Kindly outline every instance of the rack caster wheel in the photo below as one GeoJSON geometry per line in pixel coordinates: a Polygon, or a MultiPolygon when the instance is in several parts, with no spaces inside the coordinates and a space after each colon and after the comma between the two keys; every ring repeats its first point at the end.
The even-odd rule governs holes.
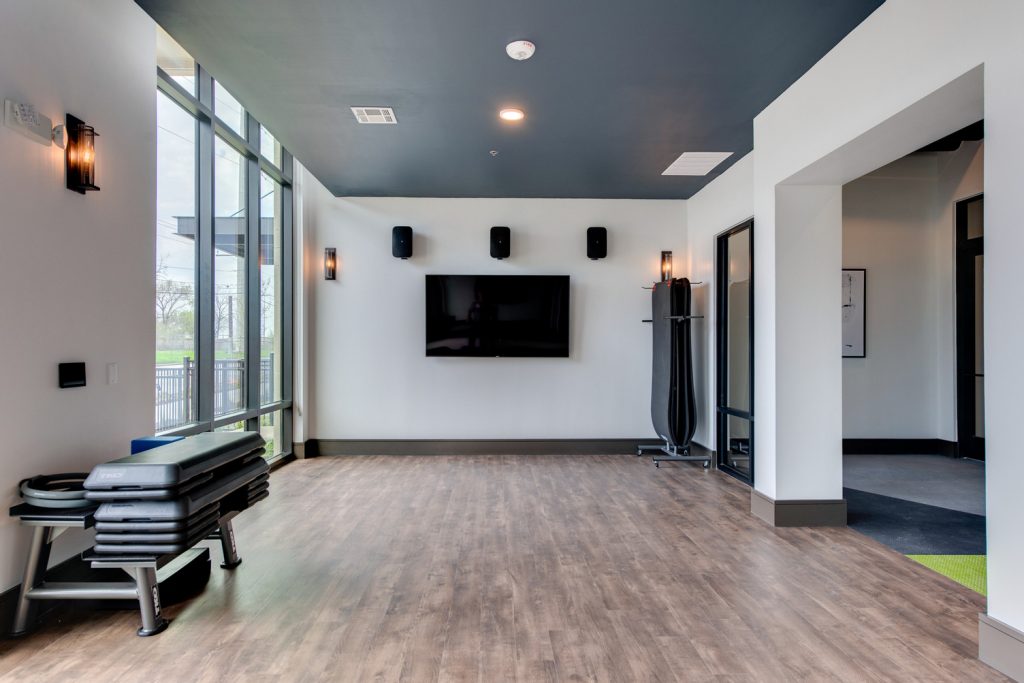
{"type": "Polygon", "coordinates": [[[660,469],[660,462],[655,462],[655,467],[660,469]]]}
{"type": "Polygon", "coordinates": [[[703,464],[703,469],[707,470],[708,469],[710,468],[710,463],[707,461],[706,460],[703,464]]]}

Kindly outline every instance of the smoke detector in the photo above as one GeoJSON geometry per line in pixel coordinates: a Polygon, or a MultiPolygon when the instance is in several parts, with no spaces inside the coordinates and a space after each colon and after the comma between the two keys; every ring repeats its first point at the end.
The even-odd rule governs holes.
{"type": "Polygon", "coordinates": [[[525,61],[532,57],[535,51],[536,47],[532,42],[525,40],[517,40],[509,43],[506,47],[506,52],[511,59],[518,61],[525,61]]]}
{"type": "Polygon", "coordinates": [[[389,107],[350,107],[357,121],[361,124],[382,124],[393,125],[398,123],[394,113],[393,109],[389,107]]]}

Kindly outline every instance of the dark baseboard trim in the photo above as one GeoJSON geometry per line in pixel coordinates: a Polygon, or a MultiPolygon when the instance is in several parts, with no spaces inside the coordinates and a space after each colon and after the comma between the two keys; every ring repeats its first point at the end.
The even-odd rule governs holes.
{"type": "Polygon", "coordinates": [[[855,439],[843,439],[843,454],[886,455],[931,454],[953,457],[957,456],[957,443],[941,439],[925,438],[895,439],[891,438],[857,438],[855,439]]]}
{"type": "MultiPolygon", "coordinates": [[[[441,440],[337,440],[330,439],[316,440],[313,450],[317,455],[567,455],[590,454],[635,454],[638,443],[654,443],[656,438],[636,438],[632,439],[535,439],[441,440]]],[[[311,457],[310,441],[306,441],[306,457],[311,457]]]]}
{"type": "Polygon", "coordinates": [[[281,455],[269,462],[271,472],[274,471],[297,459],[297,457],[294,452],[281,455]]]}
{"type": "Polygon", "coordinates": [[[297,442],[293,443],[293,452],[297,459],[303,459],[315,457],[320,455],[319,448],[319,442],[315,439],[309,439],[303,442],[297,442]]]}
{"type": "Polygon", "coordinates": [[[847,508],[845,500],[775,500],[751,488],[751,513],[774,527],[847,526],[847,508]]]}
{"type": "Polygon", "coordinates": [[[1024,632],[1014,628],[985,614],[979,614],[979,659],[983,662],[1015,680],[1024,681],[1024,632]]]}

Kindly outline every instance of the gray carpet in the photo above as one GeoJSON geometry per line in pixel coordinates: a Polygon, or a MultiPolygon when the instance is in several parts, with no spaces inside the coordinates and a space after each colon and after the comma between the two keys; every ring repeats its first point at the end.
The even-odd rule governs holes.
{"type": "Polygon", "coordinates": [[[945,555],[982,555],[986,553],[985,517],[939,507],[922,504],[852,489],[843,488],[848,507],[848,526],[904,554],[945,555]]]}
{"type": "Polygon", "coordinates": [[[985,515],[984,463],[935,455],[844,455],[844,487],[857,490],[976,515],[985,515]]]}

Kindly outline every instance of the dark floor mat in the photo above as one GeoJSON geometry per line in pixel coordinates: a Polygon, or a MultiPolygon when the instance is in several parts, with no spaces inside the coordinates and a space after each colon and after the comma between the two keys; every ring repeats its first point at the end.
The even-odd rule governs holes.
{"type": "Polygon", "coordinates": [[[843,488],[848,508],[848,526],[904,554],[937,555],[982,555],[986,554],[985,517],[856,490],[843,488]]]}

